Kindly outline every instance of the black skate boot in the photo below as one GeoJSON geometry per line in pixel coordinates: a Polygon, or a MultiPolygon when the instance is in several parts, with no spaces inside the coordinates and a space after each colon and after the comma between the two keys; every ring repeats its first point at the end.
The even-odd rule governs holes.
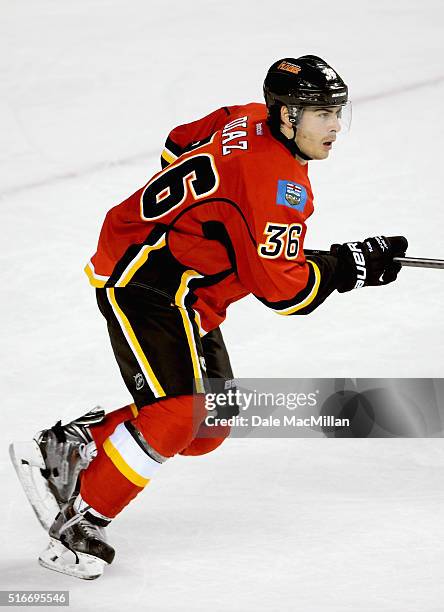
{"type": "Polygon", "coordinates": [[[105,567],[113,561],[115,553],[114,549],[106,542],[104,527],[111,521],[105,517],[100,519],[98,513],[89,514],[90,507],[78,496],[73,498],[63,506],[49,530],[50,542],[47,548],[39,557],[39,563],[44,567],[72,576],[88,580],[95,579],[102,575],[105,567]]]}
{"type": "Polygon", "coordinates": [[[15,442],[10,445],[10,455],[20,481],[31,505],[35,512],[39,521],[47,532],[50,528],[58,511],[70,498],[77,488],[79,472],[86,468],[97,452],[89,427],[102,421],[104,417],[104,410],[97,407],[86,414],[63,426],[60,421],[51,428],[37,433],[33,440],[25,442],[15,442]]]}

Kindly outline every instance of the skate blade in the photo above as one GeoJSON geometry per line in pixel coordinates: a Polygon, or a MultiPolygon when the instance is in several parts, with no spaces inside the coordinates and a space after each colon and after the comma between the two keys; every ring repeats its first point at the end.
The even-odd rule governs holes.
{"type": "Polygon", "coordinates": [[[79,579],[90,580],[96,579],[103,575],[104,570],[107,563],[103,560],[85,553],[74,553],[63,545],[60,541],[50,537],[50,542],[46,550],[41,553],[38,560],[41,566],[79,579]]]}
{"type": "Polygon", "coordinates": [[[55,497],[51,491],[47,481],[43,476],[40,470],[46,467],[40,448],[35,440],[23,442],[15,442],[10,445],[9,450],[10,456],[19,480],[28,499],[40,523],[45,530],[48,531],[59,511],[59,506],[55,497]]]}

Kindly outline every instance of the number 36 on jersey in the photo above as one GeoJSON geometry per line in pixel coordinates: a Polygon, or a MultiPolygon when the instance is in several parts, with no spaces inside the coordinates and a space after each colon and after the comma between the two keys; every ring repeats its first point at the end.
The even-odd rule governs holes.
{"type": "Polygon", "coordinates": [[[273,259],[280,257],[283,251],[287,260],[293,260],[298,257],[299,251],[300,237],[302,233],[302,225],[298,223],[286,224],[274,222],[267,222],[263,232],[266,237],[266,241],[258,245],[258,255],[264,258],[273,259]]]}

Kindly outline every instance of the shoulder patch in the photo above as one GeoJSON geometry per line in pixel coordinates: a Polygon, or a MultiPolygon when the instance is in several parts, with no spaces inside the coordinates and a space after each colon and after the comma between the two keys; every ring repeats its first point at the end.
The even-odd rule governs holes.
{"type": "Polygon", "coordinates": [[[282,180],[278,180],[277,196],[276,203],[279,205],[283,205],[299,211],[303,213],[308,197],[307,191],[304,186],[292,181],[282,180]]]}

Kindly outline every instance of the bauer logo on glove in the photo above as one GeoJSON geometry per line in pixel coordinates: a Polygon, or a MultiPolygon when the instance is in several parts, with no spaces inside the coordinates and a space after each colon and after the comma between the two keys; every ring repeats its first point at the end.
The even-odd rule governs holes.
{"type": "Polygon", "coordinates": [[[352,242],[339,245],[332,245],[330,252],[338,258],[337,275],[337,289],[341,293],[366,286],[375,286],[388,284],[396,279],[401,268],[400,264],[394,261],[394,257],[403,257],[408,247],[407,239],[402,236],[389,237],[377,236],[366,239],[362,242],[352,242]]]}

